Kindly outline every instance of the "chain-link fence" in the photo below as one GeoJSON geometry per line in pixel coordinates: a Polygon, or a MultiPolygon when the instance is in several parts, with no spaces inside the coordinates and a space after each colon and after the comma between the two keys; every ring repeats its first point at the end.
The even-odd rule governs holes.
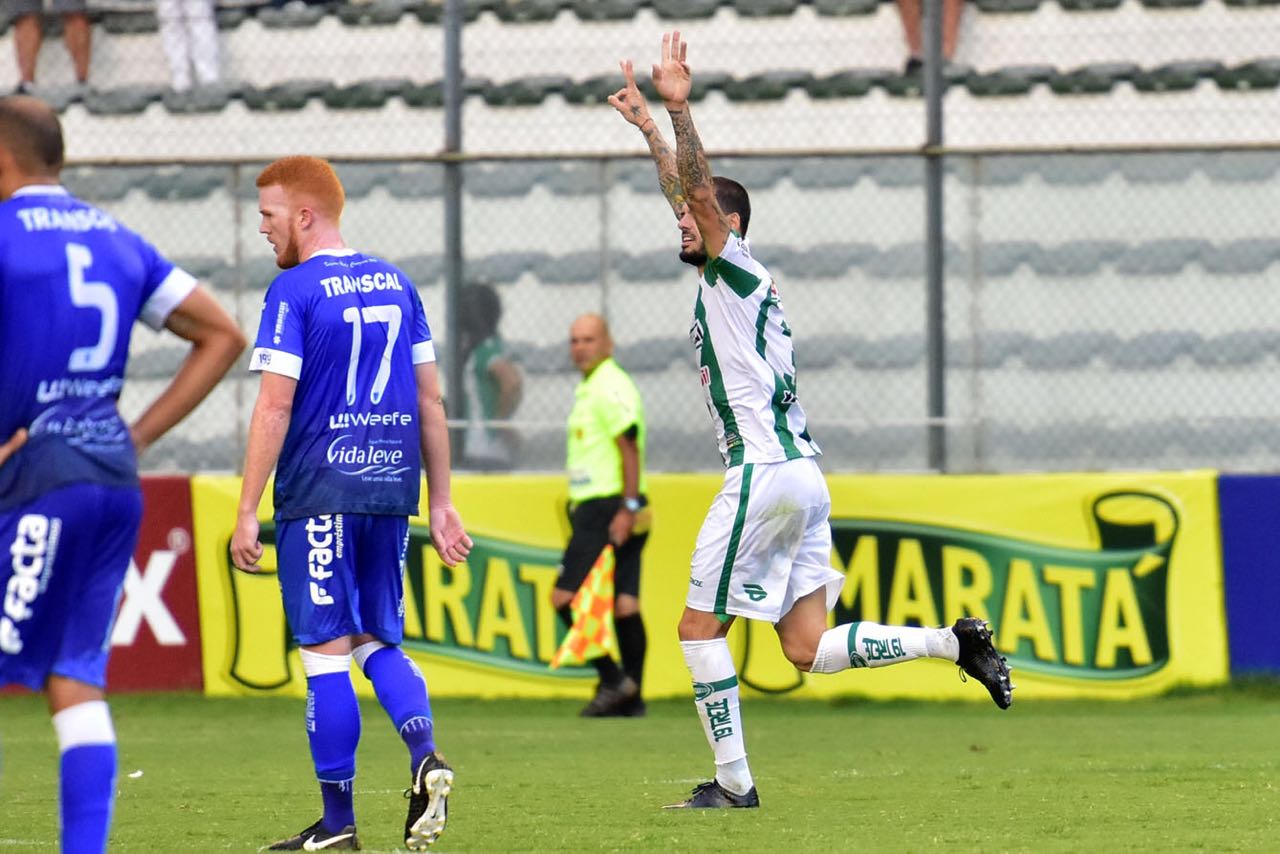
{"type": "MultiPolygon", "coordinates": [[[[567,357],[567,326],[582,311],[603,311],[612,323],[620,361],[635,375],[649,410],[653,467],[709,470],[719,465],[687,342],[695,279],[676,257],[678,235],[638,136],[603,100],[621,83],[616,60],[633,58],[643,79],[665,28],[686,33],[698,96],[693,112],[717,172],[739,178],[753,193],[753,251],[775,273],[797,341],[800,392],[830,470],[926,469],[923,117],[919,73],[906,73],[901,21],[893,4],[865,0],[467,0],[461,41],[464,80],[462,228],[466,280],[492,282],[502,302],[501,333],[524,374],[523,402],[503,429],[519,439],[516,469],[559,469],[563,462],[563,425],[578,377],[567,357]]],[[[1280,7],[1205,0],[983,0],[966,8],[946,78],[946,396],[947,468],[955,470],[1216,466],[1239,469],[1274,468],[1280,453],[1269,382],[1280,354],[1274,285],[1280,272],[1280,147],[1277,143],[1280,7]]],[[[50,40],[41,52],[37,88],[62,107],[72,161],[67,184],[150,237],[165,252],[208,281],[251,333],[273,268],[269,247],[257,233],[255,173],[272,156],[303,152],[335,157],[350,196],[343,226],[348,243],[398,262],[420,287],[436,336],[449,340],[445,319],[444,42],[440,3],[378,0],[372,3],[219,8],[220,82],[173,92],[157,17],[146,8],[97,12],[90,90],[71,88],[65,51],[50,40]]],[[[257,379],[238,375],[143,461],[152,470],[237,469],[257,379]]],[[[134,413],[170,377],[182,347],[140,328],[123,406],[134,413]]]]}

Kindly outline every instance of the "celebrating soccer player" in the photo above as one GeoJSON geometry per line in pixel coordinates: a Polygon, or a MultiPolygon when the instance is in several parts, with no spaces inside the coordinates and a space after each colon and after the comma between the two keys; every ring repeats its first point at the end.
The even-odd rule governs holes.
{"type": "Polygon", "coordinates": [[[300,650],[308,685],[307,730],[323,801],[323,817],[297,835],[269,846],[273,850],[358,849],[352,793],[360,715],[349,673],[352,660],[362,669],[409,750],[411,767],[410,804],[403,837],[409,850],[422,850],[444,831],[453,772],[436,750],[426,681],[402,649],[403,563],[407,547],[408,517],[418,512],[420,468],[425,458],[431,540],[445,563],[452,567],[467,556],[472,543],[451,503],[448,435],[430,330],[416,288],[404,273],[383,260],[345,247],[338,227],[345,193],[329,162],[312,157],[288,157],[270,164],[258,177],[261,226],[283,271],[269,286],[250,368],[261,373],[260,391],[252,415],[231,556],[236,567],[255,572],[262,554],[256,510],[273,467],[279,577],[288,624],[300,650]]]}
{"type": "Polygon", "coordinates": [[[658,169],[660,185],[675,214],[681,237],[680,260],[697,268],[699,279],[691,336],[705,397],[727,474],[697,537],[686,604],[678,629],[684,657],[693,679],[696,707],[716,762],[715,778],[696,787],[691,797],[675,806],[693,808],[759,807],[759,800],[746,757],[736,670],[725,636],[737,616],[773,623],[785,655],[799,669],[822,673],[895,664],[926,656],[954,661],[983,684],[1000,709],[1010,706],[1012,689],[1005,660],[994,649],[988,627],[976,618],[963,618],[950,628],[896,627],[864,621],[827,628],[827,617],[845,580],[831,565],[830,496],[815,458],[821,452],[808,431],[797,388],[792,336],[773,277],[752,255],[746,239],[751,210],[747,192],[738,182],[712,175],[690,112],[691,71],[686,61],[687,45],[677,31],[663,36],[661,62],[653,67],[653,81],[671,119],[676,142],[674,153],[662,137],[635,82],[631,62],[622,63],[626,85],[608,101],[644,134],[658,169]]]}
{"type": "Polygon", "coordinates": [[[246,344],[234,321],[193,277],[162,257],[152,245],[105,213],[71,196],[59,183],[65,148],[57,114],[34,97],[0,97],[0,301],[0,516],[0,543],[7,557],[0,564],[0,685],[18,683],[46,693],[61,754],[61,844],[63,852],[104,852],[114,803],[117,754],[114,730],[104,691],[110,632],[120,592],[137,539],[142,507],[135,456],[193,410],[229,369],[246,344]],[[168,385],[132,426],[126,426],[117,410],[133,324],[138,318],[157,329],[164,327],[192,343],[190,353],[168,385]]]}

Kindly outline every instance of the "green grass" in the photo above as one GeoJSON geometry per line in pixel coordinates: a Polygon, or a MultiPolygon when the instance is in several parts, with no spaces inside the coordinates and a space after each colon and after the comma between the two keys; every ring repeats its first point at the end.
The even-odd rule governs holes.
{"type": "MultiPolygon", "coordinates": [[[[581,720],[573,702],[436,701],[440,745],[458,772],[449,828],[435,848],[440,851],[905,851],[1276,850],[1280,836],[1280,691],[1257,686],[1129,703],[1020,703],[1004,714],[990,706],[854,702],[834,704],[747,698],[745,727],[763,807],[759,811],[663,812],[659,806],[679,799],[713,767],[691,702],[653,702],[646,720],[581,720]]],[[[212,700],[192,695],[117,696],[112,704],[120,743],[120,779],[111,851],[249,851],[308,825],[320,812],[302,725],[303,702],[283,699],[212,700]]],[[[56,844],[56,748],[50,725],[37,697],[0,697],[0,852],[48,851],[56,844]]],[[[355,806],[366,851],[396,851],[408,774],[404,751],[378,706],[365,702],[355,806]]]]}

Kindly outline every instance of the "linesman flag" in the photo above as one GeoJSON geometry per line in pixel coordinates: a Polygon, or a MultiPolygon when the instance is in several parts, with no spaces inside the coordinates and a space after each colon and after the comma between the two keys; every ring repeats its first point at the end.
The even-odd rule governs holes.
{"type": "Polygon", "coordinates": [[[605,546],[570,603],[574,620],[564,640],[552,658],[549,666],[554,669],[567,664],[582,664],[601,656],[612,656],[618,651],[613,617],[615,588],[614,584],[615,560],[614,548],[611,544],[605,546]]]}

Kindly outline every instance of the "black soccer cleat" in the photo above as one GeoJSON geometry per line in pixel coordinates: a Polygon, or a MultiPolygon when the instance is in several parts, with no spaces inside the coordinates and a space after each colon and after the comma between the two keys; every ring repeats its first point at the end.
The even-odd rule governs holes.
{"type": "Polygon", "coordinates": [[[988,625],[980,619],[969,617],[958,620],[951,629],[959,641],[959,653],[957,662],[962,672],[972,676],[987,688],[992,699],[1000,709],[1008,709],[1012,703],[1012,685],[1006,659],[995,650],[988,625]]]}
{"type": "Polygon", "coordinates": [[[271,844],[266,850],[360,850],[361,846],[354,825],[348,825],[336,833],[332,833],[324,829],[321,819],[295,836],[271,844]]]}
{"type": "Polygon", "coordinates": [[[405,845],[411,851],[422,851],[435,842],[444,830],[447,819],[447,799],[453,787],[454,772],[438,753],[432,753],[422,760],[414,774],[411,787],[405,790],[405,795],[410,801],[404,832],[405,845]]]}
{"type": "Polygon", "coordinates": [[[579,713],[581,717],[608,717],[629,716],[628,711],[640,697],[640,688],[630,676],[624,676],[616,686],[601,685],[593,698],[579,713]]]}
{"type": "Polygon", "coordinates": [[[692,792],[692,796],[683,802],[664,806],[664,809],[685,808],[695,809],[716,808],[758,808],[760,804],[756,788],[753,786],[745,795],[737,795],[722,787],[715,779],[698,785],[692,792]]]}

